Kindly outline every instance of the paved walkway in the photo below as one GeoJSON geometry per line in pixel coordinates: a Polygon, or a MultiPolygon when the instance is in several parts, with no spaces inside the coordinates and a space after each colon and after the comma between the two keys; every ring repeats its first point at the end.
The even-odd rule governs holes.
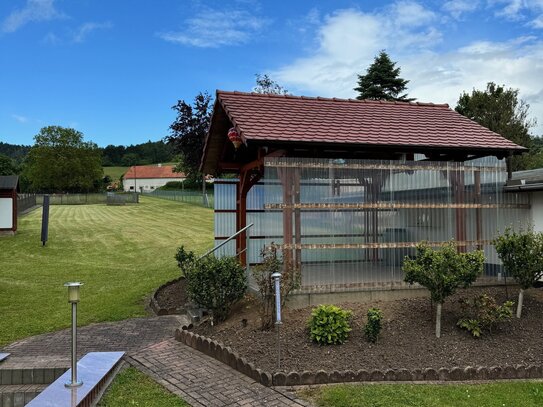
{"type": "MultiPolygon", "coordinates": [[[[177,316],[164,316],[160,317],[131,319],[119,322],[94,324],[78,329],[78,350],[79,358],[90,351],[117,351],[122,350],[127,352],[126,361],[148,374],[168,389],[194,406],[307,406],[307,403],[297,399],[290,393],[263,386],[253,380],[222,363],[174,340],[174,331],[180,324],[177,316]]],[[[40,335],[24,339],[4,347],[2,351],[11,353],[10,358],[2,364],[45,360],[65,361],[68,367],[70,347],[70,330],[64,330],[54,333],[40,335]]]]}

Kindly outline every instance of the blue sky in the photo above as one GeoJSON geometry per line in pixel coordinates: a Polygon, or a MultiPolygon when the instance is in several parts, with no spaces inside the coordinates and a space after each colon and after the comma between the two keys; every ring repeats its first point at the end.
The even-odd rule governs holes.
{"type": "Polygon", "coordinates": [[[11,0],[0,2],[0,142],[30,144],[41,127],[51,125],[73,126],[98,145],[139,143],[163,138],[175,116],[170,107],[179,99],[190,100],[200,91],[220,89],[250,91],[254,83],[254,73],[267,73],[294,94],[345,97],[355,97],[356,74],[364,72],[380,49],[386,49],[402,69],[402,76],[409,81],[409,95],[421,101],[454,104],[463,90],[483,88],[488,80],[520,89],[521,97],[531,104],[531,117],[539,121],[533,133],[543,136],[543,0],[370,1],[314,0],[267,1],[247,0],[218,1],[166,0],[151,1],[145,0],[11,0]]]}

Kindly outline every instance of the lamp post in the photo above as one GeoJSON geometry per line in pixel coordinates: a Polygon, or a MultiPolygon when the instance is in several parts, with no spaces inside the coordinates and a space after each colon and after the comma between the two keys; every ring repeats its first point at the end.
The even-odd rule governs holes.
{"type": "Polygon", "coordinates": [[[77,376],[77,304],[80,300],[80,286],[84,284],[78,282],[69,282],[64,284],[65,287],[68,287],[68,302],[72,304],[72,327],[71,360],[71,381],[64,384],[67,387],[80,387],[83,383],[82,381],[78,381],[77,376]]]}
{"type": "Polygon", "coordinates": [[[281,318],[281,300],[280,285],[281,273],[275,271],[271,276],[274,282],[275,288],[275,298],[276,318],[275,327],[276,325],[277,341],[276,339],[277,345],[277,369],[280,370],[280,327],[282,323],[281,318]]]}

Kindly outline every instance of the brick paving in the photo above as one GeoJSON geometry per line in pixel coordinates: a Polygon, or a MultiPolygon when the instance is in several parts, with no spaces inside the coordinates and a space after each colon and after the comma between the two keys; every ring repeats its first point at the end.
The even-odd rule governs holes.
{"type": "MultiPolygon", "coordinates": [[[[308,406],[309,404],[297,398],[287,391],[266,387],[220,362],[173,339],[175,329],[181,324],[178,316],[162,316],[159,317],[130,319],[118,322],[94,324],[78,328],[78,350],[79,358],[90,351],[126,351],[128,362],[152,377],[169,390],[194,406],[218,407],[227,406],[308,406]]],[[[31,337],[12,343],[1,350],[12,354],[3,364],[35,360],[68,362],[70,349],[70,330],[63,331],[31,337]]]]}
{"type": "Polygon", "coordinates": [[[192,348],[170,339],[150,346],[130,356],[129,362],[156,379],[161,384],[194,406],[299,406],[308,406],[305,402],[296,399],[294,395],[284,391],[280,392],[272,388],[266,387],[220,362],[192,348]]]}

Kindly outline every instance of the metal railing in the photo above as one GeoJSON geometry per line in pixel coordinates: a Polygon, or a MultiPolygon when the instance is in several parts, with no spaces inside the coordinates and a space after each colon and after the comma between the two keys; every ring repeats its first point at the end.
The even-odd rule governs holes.
{"type": "MultiPolygon", "coordinates": [[[[240,234],[254,226],[254,223],[250,223],[250,224],[241,229],[226,239],[222,242],[199,257],[199,260],[204,258],[213,253],[220,248],[230,241],[232,240],[240,234]]],[[[246,251],[249,246],[249,234],[247,234],[246,241],[247,239],[246,247],[245,249],[235,254],[238,256],[244,252],[246,251]]]]}

